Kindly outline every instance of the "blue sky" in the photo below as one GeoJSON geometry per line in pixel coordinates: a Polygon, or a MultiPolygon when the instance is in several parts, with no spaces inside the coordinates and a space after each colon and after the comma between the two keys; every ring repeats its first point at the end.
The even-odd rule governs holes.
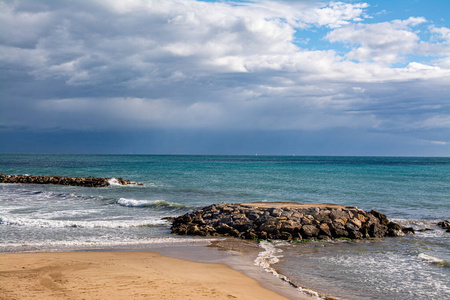
{"type": "Polygon", "coordinates": [[[185,0],[163,1],[138,0],[124,1],[0,1],[0,152],[200,154],[371,155],[450,156],[450,50],[450,1],[203,1],[185,0]]]}

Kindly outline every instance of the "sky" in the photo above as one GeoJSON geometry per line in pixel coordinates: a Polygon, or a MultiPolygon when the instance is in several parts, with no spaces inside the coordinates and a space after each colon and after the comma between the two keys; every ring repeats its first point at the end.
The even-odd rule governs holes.
{"type": "Polygon", "coordinates": [[[450,0],[315,1],[232,1],[158,0],[0,1],[0,152],[31,153],[131,153],[135,154],[316,155],[450,156],[450,0]]]}

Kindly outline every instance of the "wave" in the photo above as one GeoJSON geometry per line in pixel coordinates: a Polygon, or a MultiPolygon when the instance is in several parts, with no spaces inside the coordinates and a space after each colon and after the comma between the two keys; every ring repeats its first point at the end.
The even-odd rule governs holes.
{"type": "Polygon", "coordinates": [[[47,251],[50,249],[60,249],[65,248],[74,249],[99,248],[108,248],[126,246],[132,246],[136,249],[141,245],[146,247],[147,250],[149,246],[156,245],[160,248],[160,245],[171,247],[173,245],[204,246],[210,245],[213,242],[219,240],[216,238],[206,238],[198,239],[191,237],[174,237],[142,238],[138,239],[131,237],[117,237],[112,239],[109,235],[107,239],[99,237],[97,238],[89,237],[88,239],[70,240],[69,239],[57,241],[53,240],[44,240],[34,241],[3,243],[0,244],[0,252],[32,251],[33,252],[47,251]]]}
{"type": "Polygon", "coordinates": [[[275,247],[275,242],[262,241],[258,244],[265,250],[259,253],[257,258],[254,261],[256,265],[260,266],[267,272],[273,275],[289,284],[295,288],[300,292],[309,296],[315,297],[321,299],[327,299],[327,297],[320,295],[316,292],[306,288],[299,286],[286,276],[283,275],[277,272],[272,266],[280,261],[283,256],[281,253],[284,251],[275,247]]]}
{"type": "Polygon", "coordinates": [[[129,207],[157,207],[178,208],[183,208],[188,206],[182,204],[171,202],[170,202],[163,200],[139,200],[123,198],[118,199],[116,203],[122,206],[129,207]]]}
{"type": "Polygon", "coordinates": [[[260,247],[264,249],[264,251],[260,252],[258,256],[255,260],[255,265],[258,265],[264,268],[265,271],[271,273],[275,275],[278,274],[271,266],[274,264],[278,263],[283,256],[279,253],[283,252],[282,250],[277,248],[271,243],[267,241],[261,241],[259,244],[260,247]]]}
{"type": "MultiPolygon", "coordinates": [[[[102,199],[102,196],[94,196],[79,194],[70,191],[66,192],[45,190],[41,190],[37,189],[33,186],[21,186],[17,185],[7,189],[2,189],[0,199],[3,201],[16,201],[20,200],[20,202],[31,201],[50,201],[71,200],[102,199]]],[[[66,186],[59,186],[64,189],[69,188],[66,186]]],[[[48,186],[43,186],[43,188],[48,188],[48,186]]]]}
{"type": "Polygon", "coordinates": [[[443,220],[437,220],[439,219],[433,220],[420,220],[410,219],[394,218],[389,219],[393,222],[406,226],[414,226],[422,228],[429,227],[433,227],[437,226],[437,223],[443,220]]]}
{"type": "Polygon", "coordinates": [[[118,180],[117,178],[110,178],[108,181],[109,185],[116,186],[121,186],[121,185],[118,180]]]}
{"type": "Polygon", "coordinates": [[[404,219],[396,218],[392,218],[391,221],[397,223],[406,227],[413,227],[416,231],[416,235],[430,237],[438,237],[440,238],[448,235],[447,231],[436,224],[443,219],[425,220],[404,219]]]}
{"type": "Polygon", "coordinates": [[[424,253],[420,253],[418,256],[418,258],[427,263],[433,264],[434,265],[446,267],[450,267],[450,262],[446,261],[447,260],[440,259],[424,253]]]}
{"type": "Polygon", "coordinates": [[[159,185],[154,184],[154,183],[138,184],[137,183],[132,181],[131,184],[121,184],[117,178],[111,178],[106,181],[109,183],[109,186],[113,186],[128,187],[136,187],[143,186],[152,187],[156,187],[159,185]]]}
{"type": "Polygon", "coordinates": [[[168,226],[169,222],[158,218],[154,218],[149,220],[141,221],[120,220],[112,221],[94,220],[96,221],[83,221],[61,220],[40,219],[24,218],[0,217],[0,225],[11,226],[36,227],[43,228],[122,228],[143,227],[164,226],[168,226]]]}

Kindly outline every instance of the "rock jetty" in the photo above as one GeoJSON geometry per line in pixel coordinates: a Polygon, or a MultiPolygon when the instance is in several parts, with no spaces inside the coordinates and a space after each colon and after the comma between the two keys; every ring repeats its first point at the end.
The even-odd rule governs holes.
{"type": "Polygon", "coordinates": [[[36,184],[47,184],[68,185],[72,186],[95,187],[105,187],[111,185],[112,180],[115,184],[125,185],[143,185],[131,181],[120,178],[110,178],[88,177],[78,177],[56,176],[45,176],[23,175],[8,175],[0,174],[0,183],[13,183],[36,184]]]}
{"type": "Polygon", "coordinates": [[[235,203],[227,204],[223,203],[211,205],[191,213],[172,219],[172,233],[183,235],[216,236],[229,236],[247,239],[270,239],[293,240],[327,239],[346,238],[352,239],[394,237],[415,233],[413,228],[406,228],[402,225],[390,222],[384,214],[374,210],[367,212],[352,206],[347,206],[328,204],[309,204],[269,202],[261,203],[235,203]]]}

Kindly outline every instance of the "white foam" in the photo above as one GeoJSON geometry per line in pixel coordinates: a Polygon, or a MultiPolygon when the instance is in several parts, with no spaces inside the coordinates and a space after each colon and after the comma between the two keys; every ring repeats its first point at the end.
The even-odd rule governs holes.
{"type": "Polygon", "coordinates": [[[185,207],[187,206],[182,204],[171,202],[170,202],[163,200],[138,200],[134,199],[120,198],[117,202],[118,205],[129,207],[175,207],[182,208],[180,207],[185,207]]]}
{"type": "Polygon", "coordinates": [[[117,202],[118,205],[129,207],[186,207],[185,205],[177,203],[170,202],[163,200],[139,200],[123,198],[120,198],[117,202]]]}
{"type": "Polygon", "coordinates": [[[259,253],[257,258],[254,260],[255,264],[262,267],[267,272],[286,282],[296,288],[300,292],[315,298],[318,299],[324,299],[324,297],[321,297],[317,292],[301,287],[295,283],[287,277],[283,275],[278,273],[272,266],[280,261],[283,256],[282,254],[283,250],[276,248],[276,244],[266,241],[262,241],[258,244],[265,250],[259,253]]]}
{"type": "Polygon", "coordinates": [[[33,249],[33,251],[40,249],[43,251],[54,248],[59,249],[67,247],[73,248],[100,247],[113,247],[128,246],[151,245],[169,245],[176,244],[197,245],[202,246],[209,245],[211,242],[219,240],[216,238],[204,238],[200,239],[192,238],[175,238],[171,237],[165,238],[143,238],[139,239],[122,237],[114,237],[108,236],[101,238],[99,237],[95,238],[91,237],[87,240],[66,240],[58,241],[52,240],[28,241],[25,243],[2,243],[0,246],[0,251],[8,250],[9,251],[17,251],[17,249],[33,249]]]}
{"type": "Polygon", "coordinates": [[[427,263],[433,264],[436,265],[450,267],[450,263],[445,260],[428,255],[424,253],[420,253],[418,256],[418,258],[427,263]]]}
{"type": "Polygon", "coordinates": [[[257,265],[263,267],[265,271],[273,274],[274,275],[278,275],[278,274],[271,266],[274,264],[278,263],[283,256],[283,255],[279,254],[283,252],[282,250],[277,248],[271,243],[267,241],[262,241],[258,244],[265,250],[261,252],[260,252],[258,256],[255,260],[255,265],[257,265]]]}
{"type": "Polygon", "coordinates": [[[406,219],[396,218],[392,218],[391,221],[407,227],[411,227],[412,226],[419,229],[422,228],[433,228],[437,226],[437,223],[441,220],[435,219],[437,220],[422,220],[406,219]]]}
{"type": "Polygon", "coordinates": [[[108,181],[109,185],[117,186],[121,186],[121,185],[118,180],[117,178],[110,178],[108,181]]]}
{"type": "Polygon", "coordinates": [[[98,214],[98,210],[96,209],[80,209],[74,210],[76,209],[72,210],[63,210],[48,212],[43,212],[39,211],[34,215],[38,214],[40,218],[49,219],[51,220],[54,219],[68,218],[81,217],[93,215],[98,214]]]}
{"type": "Polygon", "coordinates": [[[13,226],[35,227],[44,228],[115,228],[128,228],[133,227],[156,226],[161,226],[170,224],[166,220],[162,220],[157,218],[150,219],[143,221],[120,220],[112,221],[105,221],[101,220],[85,221],[58,220],[44,219],[34,218],[8,217],[0,217],[0,225],[13,226]]]}
{"type": "Polygon", "coordinates": [[[391,221],[397,223],[406,227],[413,227],[416,231],[416,235],[427,237],[436,237],[440,238],[449,235],[441,227],[436,224],[442,220],[437,219],[431,220],[418,220],[408,219],[392,218],[391,221]],[[421,230],[426,229],[423,231],[421,230]]]}

